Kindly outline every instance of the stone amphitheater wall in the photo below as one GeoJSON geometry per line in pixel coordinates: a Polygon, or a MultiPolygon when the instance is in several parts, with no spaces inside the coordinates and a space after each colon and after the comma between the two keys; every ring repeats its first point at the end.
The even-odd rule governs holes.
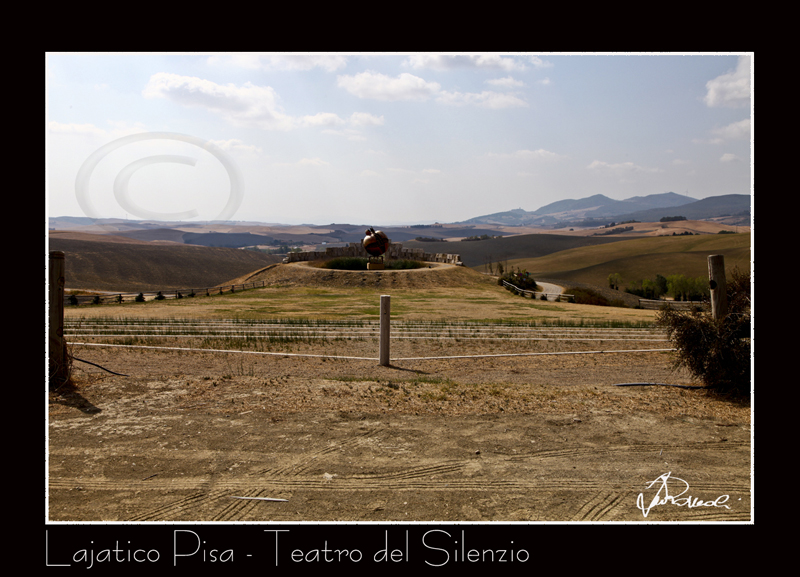
{"type": "MultiPolygon", "coordinates": [[[[290,253],[282,261],[285,263],[320,260],[327,260],[339,257],[359,257],[366,258],[370,256],[360,243],[349,243],[348,246],[338,247],[327,247],[325,251],[313,251],[290,253]]],[[[463,266],[459,255],[446,253],[428,253],[419,248],[404,248],[401,243],[391,243],[384,257],[391,260],[405,259],[450,264],[463,266]]]]}

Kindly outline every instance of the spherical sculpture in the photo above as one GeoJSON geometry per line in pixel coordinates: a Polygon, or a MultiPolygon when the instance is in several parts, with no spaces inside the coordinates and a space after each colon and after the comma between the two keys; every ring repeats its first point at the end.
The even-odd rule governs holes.
{"type": "Polygon", "coordinates": [[[374,228],[369,228],[365,233],[365,237],[362,241],[362,245],[369,254],[375,257],[381,256],[387,251],[389,244],[389,239],[383,231],[375,231],[374,228]]]}

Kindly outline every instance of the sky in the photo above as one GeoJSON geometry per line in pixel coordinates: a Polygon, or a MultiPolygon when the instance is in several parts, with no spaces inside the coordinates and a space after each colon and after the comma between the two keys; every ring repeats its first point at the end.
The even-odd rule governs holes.
{"type": "Polygon", "coordinates": [[[447,223],[518,208],[533,211],[552,202],[601,194],[617,200],[673,191],[697,199],[727,194],[753,194],[753,54],[731,54],[391,53],[47,53],[46,58],[46,214],[52,216],[196,221],[219,220],[292,224],[347,223],[373,225],[447,223]]]}

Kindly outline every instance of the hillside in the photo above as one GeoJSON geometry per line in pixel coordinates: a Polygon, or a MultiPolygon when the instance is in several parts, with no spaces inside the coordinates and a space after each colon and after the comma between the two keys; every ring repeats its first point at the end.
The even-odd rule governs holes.
{"type": "Polygon", "coordinates": [[[751,248],[751,233],[744,234],[676,236],[637,238],[609,244],[569,249],[536,258],[521,258],[508,261],[508,265],[525,269],[536,278],[549,278],[606,286],[609,274],[620,273],[624,286],[631,282],[647,278],[652,279],[657,274],[668,276],[672,274],[682,274],[689,277],[704,277],[708,275],[708,255],[721,254],[725,257],[726,270],[731,271],[735,265],[744,271],[749,271],[752,257],[751,248]]]}
{"type": "Polygon", "coordinates": [[[250,282],[264,282],[268,286],[291,287],[333,287],[366,288],[386,290],[391,289],[468,288],[484,288],[488,286],[496,286],[496,280],[466,267],[440,264],[427,268],[405,270],[359,271],[334,270],[315,267],[308,263],[301,262],[268,267],[254,274],[247,275],[227,281],[231,284],[250,282]]]}
{"type": "Polygon", "coordinates": [[[145,242],[123,237],[51,231],[49,235],[49,250],[65,251],[66,269],[66,289],[101,290],[127,292],[170,289],[210,287],[279,261],[280,257],[249,251],[227,248],[213,248],[167,243],[145,242]]]}
{"type": "Polygon", "coordinates": [[[724,196],[711,197],[677,207],[648,209],[621,214],[619,220],[655,221],[666,216],[683,216],[690,220],[714,219],[714,218],[738,216],[743,217],[742,224],[749,223],[751,211],[752,198],[745,195],[722,195],[724,196]]]}
{"type": "Polygon", "coordinates": [[[570,222],[575,224],[585,221],[599,221],[594,224],[602,224],[608,220],[621,221],[627,220],[656,221],[667,216],[684,216],[689,219],[699,220],[717,218],[723,216],[739,216],[742,224],[748,223],[751,214],[752,196],[737,194],[717,196],[699,200],[673,193],[665,193],[630,198],[626,200],[614,200],[600,194],[580,199],[572,199],[557,201],[533,211],[518,209],[475,217],[463,222],[471,224],[517,226],[563,226],[570,222]]]}
{"type": "Polygon", "coordinates": [[[465,266],[472,267],[482,266],[489,262],[500,262],[513,259],[541,257],[556,252],[584,247],[611,243],[620,241],[620,237],[606,237],[574,236],[554,234],[527,234],[476,241],[446,242],[426,242],[412,241],[404,242],[403,246],[407,248],[423,248],[426,252],[437,253],[451,253],[461,255],[461,259],[465,266]]]}

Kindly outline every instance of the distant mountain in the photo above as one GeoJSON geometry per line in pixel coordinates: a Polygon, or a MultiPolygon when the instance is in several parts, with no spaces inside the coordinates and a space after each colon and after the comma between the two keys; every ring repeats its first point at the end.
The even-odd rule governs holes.
{"type": "Polygon", "coordinates": [[[730,216],[750,216],[752,205],[752,197],[748,195],[723,195],[721,196],[710,197],[677,207],[657,208],[620,215],[619,220],[656,221],[663,217],[670,216],[683,216],[690,220],[700,220],[730,216]]]}
{"type": "Polygon", "coordinates": [[[627,220],[656,221],[665,216],[684,216],[689,219],[700,220],[722,216],[749,213],[751,200],[750,195],[727,195],[698,200],[671,192],[667,193],[633,197],[625,200],[615,200],[600,194],[580,199],[570,199],[553,202],[534,211],[526,211],[521,208],[472,218],[463,224],[481,224],[515,226],[543,226],[573,223],[590,220],[599,219],[618,221],[627,220]]]}
{"type": "Polygon", "coordinates": [[[577,211],[606,211],[608,208],[617,204],[622,201],[616,201],[602,194],[598,194],[582,199],[570,199],[559,201],[546,205],[535,211],[532,214],[539,216],[569,213],[573,213],[577,211]]]}

